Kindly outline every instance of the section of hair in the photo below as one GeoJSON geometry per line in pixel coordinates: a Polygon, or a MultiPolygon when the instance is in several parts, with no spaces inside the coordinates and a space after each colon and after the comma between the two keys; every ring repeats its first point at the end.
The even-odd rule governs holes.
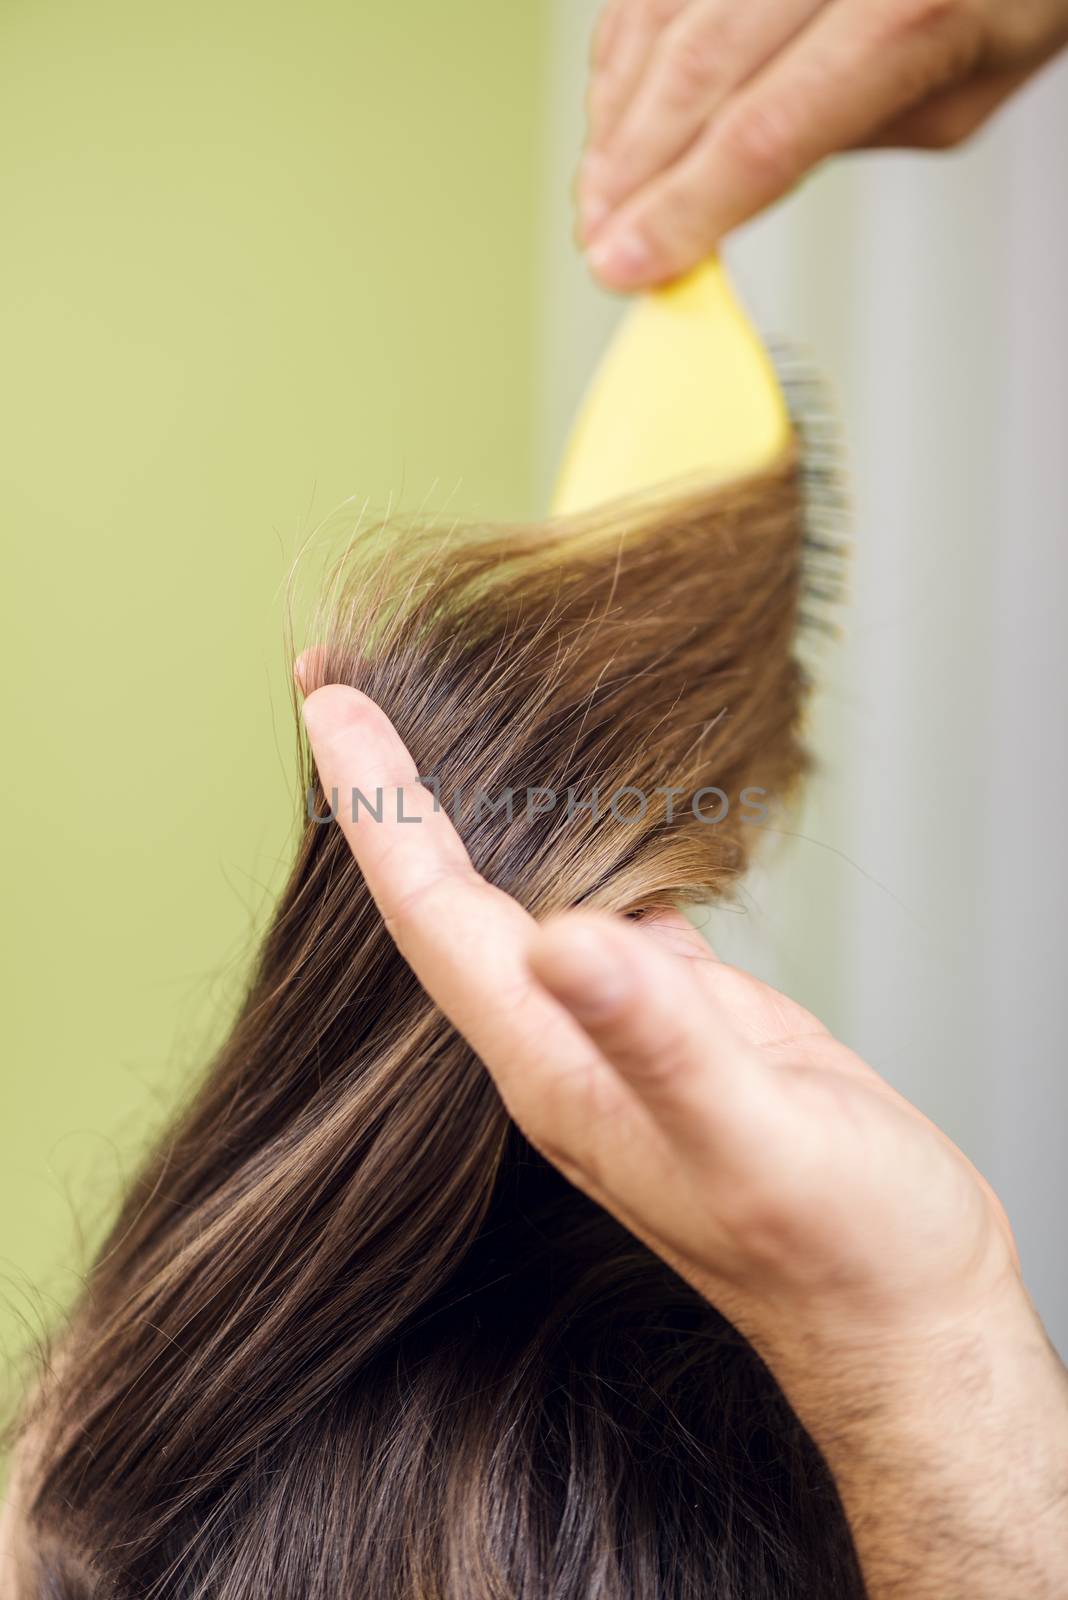
{"type": "MultiPolygon", "coordinates": [[[[563,1180],[510,1125],[490,1079],[399,958],[337,828],[310,819],[234,1029],[194,1099],[139,1175],[56,1349],[62,1352],[30,1422],[41,1445],[24,1519],[22,1600],[157,1600],[763,1600],[862,1596],[848,1531],[824,1466],[762,1364],[740,1336],[648,1250],[563,1180]]],[[[312,660],[316,680],[355,684],[383,706],[457,818],[477,868],[537,914],[584,902],[634,914],[731,893],[757,836],[742,791],[786,795],[804,768],[799,733],[804,682],[794,649],[805,562],[796,470],[792,463],[753,483],[521,530],[381,531],[358,542],[334,576],[312,660]]]]}

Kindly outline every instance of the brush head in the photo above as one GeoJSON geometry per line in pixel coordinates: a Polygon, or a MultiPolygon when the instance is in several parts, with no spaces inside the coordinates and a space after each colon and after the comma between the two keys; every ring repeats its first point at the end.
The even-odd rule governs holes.
{"type": "Polygon", "coordinates": [[[647,492],[680,480],[709,487],[759,474],[781,461],[793,438],[789,412],[771,360],[730,287],[721,264],[713,258],[673,284],[638,298],[626,312],[584,399],[566,451],[553,502],[554,514],[581,513],[614,498],[647,492]]]}

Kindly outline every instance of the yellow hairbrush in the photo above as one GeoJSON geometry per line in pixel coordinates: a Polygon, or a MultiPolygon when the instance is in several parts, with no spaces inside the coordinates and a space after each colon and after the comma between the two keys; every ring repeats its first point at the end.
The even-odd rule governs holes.
{"type": "Polygon", "coordinates": [[[733,292],[719,260],[712,259],[673,284],[639,297],[629,308],[602,361],[582,405],[567,448],[553,500],[553,512],[563,515],[586,511],[606,501],[683,479],[714,485],[746,478],[780,463],[794,436],[790,416],[773,364],[733,292]]]}

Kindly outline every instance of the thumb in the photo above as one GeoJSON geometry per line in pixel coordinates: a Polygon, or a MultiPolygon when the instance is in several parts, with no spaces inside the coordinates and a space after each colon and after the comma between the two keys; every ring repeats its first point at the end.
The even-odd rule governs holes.
{"type": "Polygon", "coordinates": [[[771,1109],[775,1091],[773,1073],[754,1048],[737,1034],[721,1006],[696,982],[691,960],[673,953],[662,941],[646,937],[635,925],[603,913],[578,910],[547,920],[533,936],[527,962],[540,983],[567,1009],[604,1058],[674,1142],[729,1153],[732,1165],[759,1136],[771,1109]]]}

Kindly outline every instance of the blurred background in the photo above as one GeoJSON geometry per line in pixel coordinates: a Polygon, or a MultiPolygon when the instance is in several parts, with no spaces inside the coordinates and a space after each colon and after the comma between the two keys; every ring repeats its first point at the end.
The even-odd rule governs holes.
{"type": "MultiPolygon", "coordinates": [[[[284,632],[291,561],[324,518],[427,508],[448,517],[539,515],[575,403],[621,307],[592,286],[571,242],[568,188],[579,145],[591,0],[449,0],[307,0],[301,8],[238,0],[149,9],[126,0],[8,0],[0,12],[0,516],[5,550],[4,1003],[0,1195],[0,1350],[12,1358],[70,1295],[108,1206],[140,1147],[225,1026],[293,844],[295,733],[284,632]]],[[[853,590],[842,642],[822,648],[812,734],[821,765],[804,810],[711,931],[720,948],[800,998],[948,1130],[998,1187],[1017,1229],[1029,1283],[1054,1337],[1067,1352],[1065,961],[1068,617],[1068,196],[1056,156],[1068,146],[1068,63],[1061,62],[959,156],[856,156],[832,166],[730,244],[729,260],[762,326],[804,349],[835,387],[854,498],[853,590]]]]}

